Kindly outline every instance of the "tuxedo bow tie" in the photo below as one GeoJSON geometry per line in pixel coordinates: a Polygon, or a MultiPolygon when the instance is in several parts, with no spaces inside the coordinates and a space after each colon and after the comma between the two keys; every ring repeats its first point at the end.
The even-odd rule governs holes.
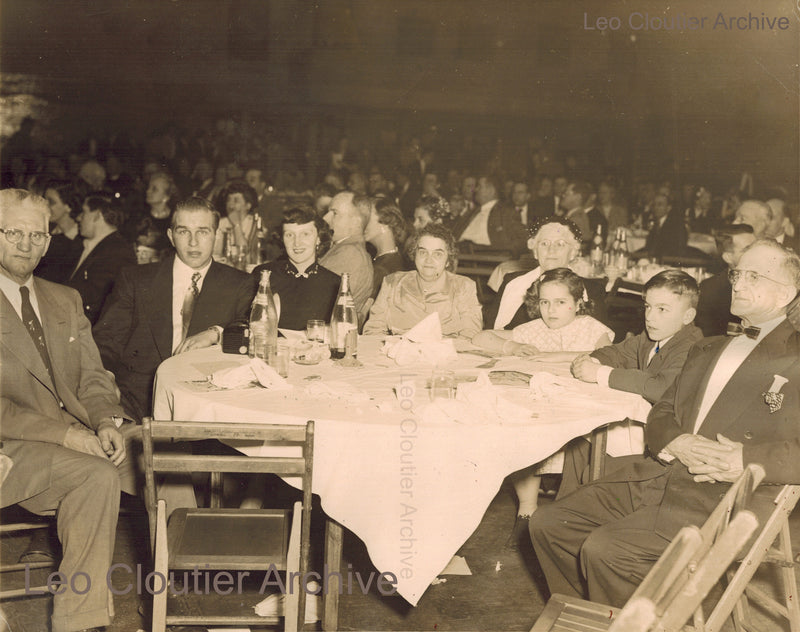
{"type": "Polygon", "coordinates": [[[761,330],[759,327],[745,327],[739,323],[729,322],[727,326],[727,335],[732,336],[737,336],[743,334],[752,339],[757,339],[761,330]]]}

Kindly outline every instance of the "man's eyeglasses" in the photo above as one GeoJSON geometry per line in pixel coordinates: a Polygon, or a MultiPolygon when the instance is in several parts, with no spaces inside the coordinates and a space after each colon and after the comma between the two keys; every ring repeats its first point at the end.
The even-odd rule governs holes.
{"type": "MultiPolygon", "coordinates": [[[[12,244],[16,244],[22,241],[23,238],[26,233],[19,229],[4,229],[0,228],[0,230],[5,236],[6,240],[12,244]]],[[[31,244],[39,246],[45,243],[50,236],[49,233],[41,231],[32,231],[26,234],[28,234],[31,244]]]]}
{"type": "Polygon", "coordinates": [[[748,286],[753,286],[762,278],[784,286],[789,286],[793,284],[778,281],[754,271],[746,270],[733,269],[728,271],[728,279],[731,285],[734,286],[741,280],[748,286]]]}

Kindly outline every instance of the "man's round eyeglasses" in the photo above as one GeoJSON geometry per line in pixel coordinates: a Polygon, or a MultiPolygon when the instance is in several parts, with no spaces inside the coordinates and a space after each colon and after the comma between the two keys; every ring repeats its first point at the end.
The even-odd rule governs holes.
{"type": "Polygon", "coordinates": [[[733,286],[742,279],[747,286],[753,286],[762,278],[784,286],[790,286],[792,284],[779,281],[766,276],[754,271],[746,270],[733,269],[728,271],[728,279],[732,287],[733,286]]]}
{"type": "MultiPolygon", "coordinates": [[[[13,244],[20,243],[26,233],[19,229],[4,229],[0,228],[0,232],[4,234],[7,241],[13,244]]],[[[38,246],[42,245],[50,237],[49,233],[41,231],[32,231],[27,233],[29,237],[31,244],[38,246]]]]}

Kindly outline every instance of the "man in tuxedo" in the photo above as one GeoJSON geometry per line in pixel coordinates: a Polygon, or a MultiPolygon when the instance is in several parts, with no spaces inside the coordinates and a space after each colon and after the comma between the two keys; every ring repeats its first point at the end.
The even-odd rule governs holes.
{"type": "Polygon", "coordinates": [[[737,336],[706,338],[691,349],[681,374],[650,412],[644,433],[649,454],[533,514],[530,527],[534,548],[551,591],[582,596],[586,587],[591,600],[616,606],[623,605],[682,526],[703,524],[730,483],[751,463],[760,463],[766,471],[764,483],[754,495],[750,506],[761,519],[771,510],[777,484],[800,483],[800,335],[786,318],[786,309],[800,288],[800,258],[772,240],[757,240],[744,252],[732,274],[732,313],[743,319],[737,336]]]}
{"type": "Polygon", "coordinates": [[[518,216],[523,227],[528,228],[532,227],[538,218],[533,208],[531,201],[531,196],[527,182],[520,180],[513,182],[511,192],[511,206],[513,207],[514,213],[518,216]]]}
{"type": "Polygon", "coordinates": [[[202,198],[192,197],[178,204],[167,233],[177,253],[159,262],[124,269],[94,330],[94,336],[106,368],[115,374],[121,393],[121,401],[128,415],[137,420],[151,413],[153,379],[160,363],[175,354],[192,349],[207,347],[220,342],[222,329],[233,321],[246,318],[256,289],[253,278],[245,273],[212,260],[212,253],[220,215],[210,202],[202,198]]]}
{"type": "Polygon", "coordinates": [[[110,624],[113,607],[105,577],[112,562],[120,494],[120,479],[116,470],[125,460],[124,440],[118,428],[123,411],[110,376],[104,369],[77,291],[31,276],[48,245],[48,206],[45,199],[20,189],[0,190],[0,327],[0,407],[2,451],[13,464],[2,484],[2,507],[17,503],[35,514],[55,513],[64,553],[58,570],[68,578],[87,574],[91,581],[84,595],[69,589],[55,593],[53,602],[52,631],[67,632],[110,624]]]}
{"type": "Polygon", "coordinates": [[[477,247],[508,250],[517,255],[524,251],[527,237],[519,215],[513,206],[502,204],[499,200],[499,186],[490,176],[481,176],[478,180],[475,192],[475,207],[469,212],[457,219],[453,227],[452,232],[458,241],[470,242],[477,247]]]}
{"type": "Polygon", "coordinates": [[[766,203],[772,211],[772,218],[769,223],[765,232],[765,236],[774,239],[786,247],[791,249],[796,252],[800,251],[797,230],[786,213],[786,204],[784,200],[777,198],[770,198],[766,203]]]}
{"type": "Polygon", "coordinates": [[[124,239],[117,229],[124,223],[124,215],[121,209],[115,208],[109,198],[99,195],[89,195],[84,202],[78,220],[80,233],[83,238],[83,251],[66,284],[79,292],[83,300],[84,309],[87,317],[93,325],[97,322],[105,302],[112,290],[114,283],[122,268],[137,263],[133,246],[124,239]]]}
{"type": "Polygon", "coordinates": [[[666,256],[680,256],[685,253],[688,242],[688,233],[682,215],[674,211],[667,195],[659,192],[654,198],[652,205],[653,225],[649,231],[644,249],[634,253],[634,257],[648,257],[656,259],[666,256]]]}
{"type": "Polygon", "coordinates": [[[704,336],[725,335],[729,321],[739,321],[738,317],[734,316],[730,313],[731,299],[731,286],[728,278],[729,270],[736,268],[742,253],[745,248],[755,241],[752,226],[745,224],[725,226],[714,233],[718,251],[725,265],[724,270],[702,281],[700,285],[700,294],[695,322],[702,331],[704,336]]]}

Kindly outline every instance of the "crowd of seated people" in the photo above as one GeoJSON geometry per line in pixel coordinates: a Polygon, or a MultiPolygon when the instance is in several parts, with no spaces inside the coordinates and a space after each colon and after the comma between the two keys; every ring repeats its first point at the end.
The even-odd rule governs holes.
{"type": "MultiPolygon", "coordinates": [[[[702,429],[669,404],[688,383],[682,367],[696,380],[722,342],[700,337],[724,334],[730,321],[765,331],[752,345],[772,347],[780,334],[780,357],[797,346],[798,229],[796,201],[764,187],[762,199],[743,189],[715,198],[707,187],[677,188],[667,180],[641,182],[631,189],[607,174],[565,168],[541,157],[527,165],[505,167],[498,160],[463,162],[413,138],[395,144],[396,155],[355,152],[348,142],[340,142],[327,158],[303,170],[266,141],[222,126],[214,133],[184,134],[172,126],[139,144],[124,134],[87,145],[84,153],[53,155],[17,142],[29,154],[3,157],[0,252],[4,309],[17,311],[21,336],[29,336],[31,320],[24,287],[32,293],[32,309],[47,324],[47,312],[57,308],[69,315],[83,350],[79,365],[37,367],[43,380],[19,394],[3,382],[3,417],[31,408],[31,418],[47,418],[32,435],[22,426],[3,424],[3,448],[20,464],[37,455],[26,443],[42,442],[55,474],[65,467],[60,446],[130,465],[125,445],[136,432],[136,423],[152,411],[153,377],[159,364],[174,354],[219,344],[225,326],[246,319],[261,271],[268,270],[280,307],[280,328],[303,330],[308,319],[328,320],[343,273],[347,273],[364,335],[401,335],[433,312],[439,315],[443,335],[461,339],[496,354],[570,361],[573,375],[580,380],[640,394],[656,406],[647,427],[648,440],[668,457],[647,464],[658,487],[670,466],[680,474],[660,489],[671,503],[690,479],[682,468],[693,465],[686,446],[701,439],[702,429]],[[607,248],[617,227],[649,231],[639,256],[653,259],[691,254],[690,235],[700,233],[715,237],[718,255],[708,265],[721,272],[698,285],[687,273],[668,269],[643,284],[644,331],[616,344],[607,306],[607,279],[579,277],[581,259],[598,228],[607,248]],[[477,280],[458,274],[458,253],[487,251],[524,258],[532,264],[505,274],[496,293],[478,293],[477,280]],[[75,437],[58,411],[28,396],[39,388],[54,393],[86,436],[75,437]],[[260,225],[270,243],[247,273],[230,256],[232,245],[241,253],[252,253],[260,225]],[[96,396],[74,386],[85,378],[93,380],[96,396]],[[109,425],[111,416],[129,419],[120,429],[109,425]],[[675,436],[667,424],[676,422],[685,433],[675,436]],[[62,373],[78,375],[62,385],[62,373]]],[[[628,525],[592,514],[599,535],[583,523],[568,534],[555,534],[564,518],[562,500],[574,511],[598,504],[584,489],[587,441],[576,441],[560,454],[510,476],[519,500],[518,517],[509,544],[515,547],[528,529],[551,589],[577,592],[586,580],[591,596],[617,603],[630,593],[630,580],[608,576],[602,564],[616,553],[608,538],[626,538],[628,525]],[[540,476],[557,473],[564,476],[558,502],[539,509],[540,476]],[[588,578],[574,574],[552,546],[558,540],[574,558],[585,556],[588,578]]],[[[744,446],[738,428],[724,440],[708,435],[711,452],[736,455],[724,473],[706,463],[702,480],[724,480],[761,452],[744,446]]],[[[107,616],[83,619],[80,605],[61,598],[53,614],[59,629],[107,624],[107,616]]],[[[74,527],[99,539],[114,533],[110,516],[101,512],[74,527]]],[[[9,502],[23,502],[36,511],[50,511],[52,503],[32,502],[12,469],[9,502]]],[[[662,508],[661,503],[616,508],[636,526],[662,508]]],[[[656,555],[673,532],[645,536],[643,550],[656,555]]],[[[122,490],[135,490],[135,474],[119,470],[122,490]]],[[[173,504],[190,503],[185,486],[175,486],[173,504]]],[[[795,384],[784,406],[797,414],[795,384]]],[[[47,347],[70,343],[46,332],[47,347]]],[[[29,355],[37,361],[43,350],[33,339],[29,355]]],[[[83,483],[65,480],[64,485],[83,490],[83,483]]],[[[720,413],[706,406],[708,420],[720,413]]],[[[119,494],[114,484],[102,493],[119,494]]],[[[54,492],[59,499],[73,488],[54,492]]]]}

